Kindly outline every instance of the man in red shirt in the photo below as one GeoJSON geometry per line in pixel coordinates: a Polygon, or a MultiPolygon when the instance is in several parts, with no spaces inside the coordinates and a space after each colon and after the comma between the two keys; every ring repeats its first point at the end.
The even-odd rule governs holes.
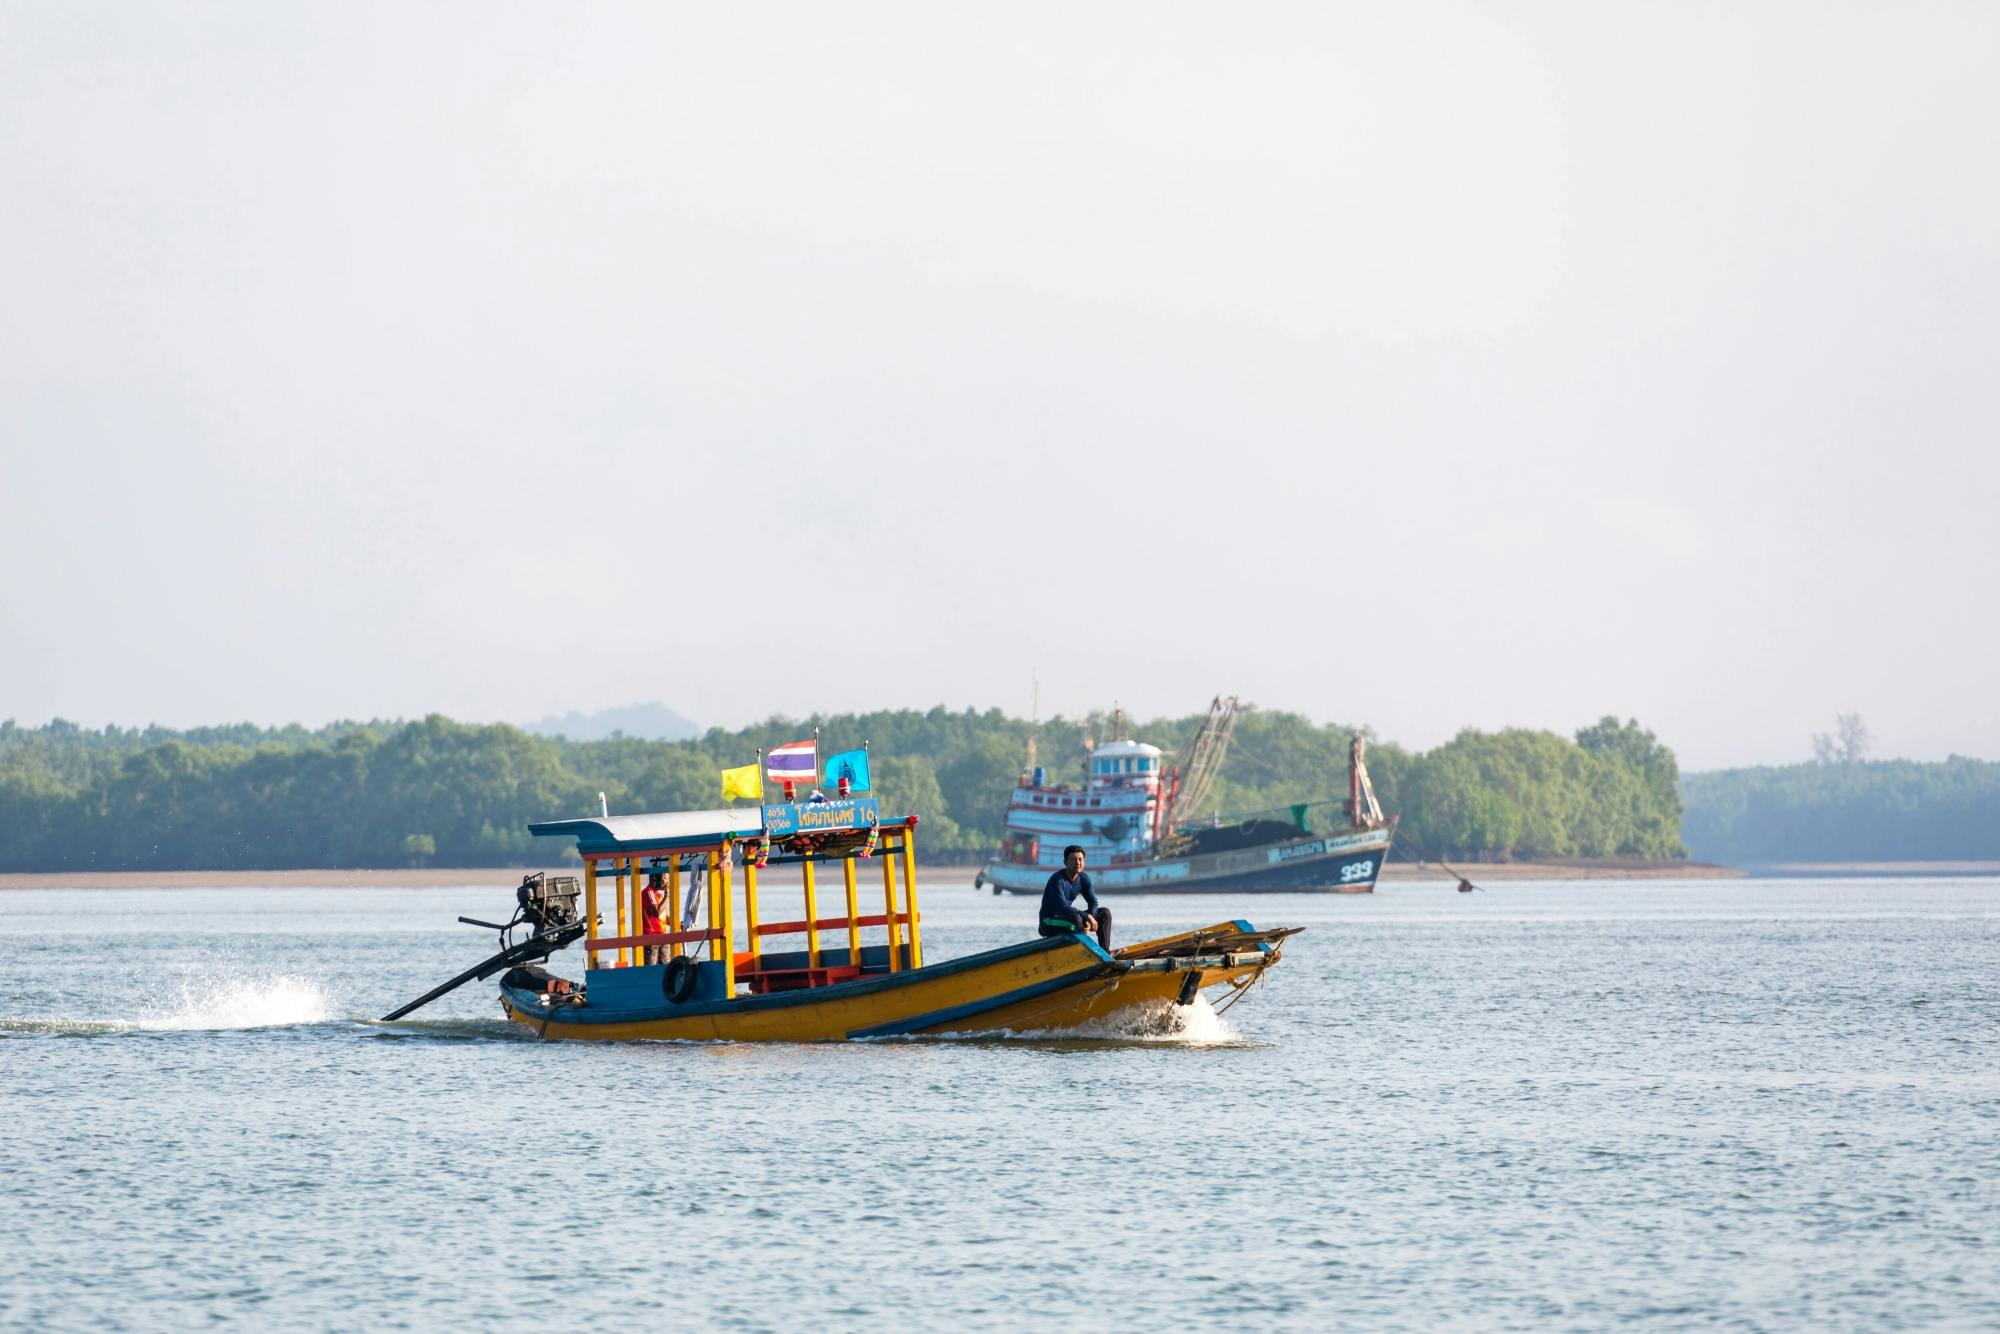
{"type": "MultiPolygon", "coordinates": [[[[652,872],[641,894],[641,935],[665,934],[669,930],[663,914],[668,904],[668,893],[663,874],[659,872],[652,872]]],[[[665,963],[669,955],[669,948],[664,945],[644,946],[644,963],[649,964],[665,963]]]]}

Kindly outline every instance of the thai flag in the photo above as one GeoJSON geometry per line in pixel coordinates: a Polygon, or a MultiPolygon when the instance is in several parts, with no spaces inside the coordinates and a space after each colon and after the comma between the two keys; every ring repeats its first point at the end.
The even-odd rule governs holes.
{"type": "Polygon", "coordinates": [[[769,781],[809,785],[817,781],[817,738],[789,743],[768,751],[765,758],[766,776],[769,781]]]}

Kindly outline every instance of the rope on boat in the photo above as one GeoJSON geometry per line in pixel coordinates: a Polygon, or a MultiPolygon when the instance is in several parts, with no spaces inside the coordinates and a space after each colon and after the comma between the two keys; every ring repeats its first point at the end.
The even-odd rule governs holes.
{"type": "Polygon", "coordinates": [[[1268,969],[1267,965],[1258,969],[1255,975],[1238,982],[1229,983],[1233,989],[1232,995],[1226,998],[1220,1006],[1214,1007],[1214,1013],[1219,1018],[1231,1007],[1243,998],[1254,985],[1262,982],[1268,969]]]}

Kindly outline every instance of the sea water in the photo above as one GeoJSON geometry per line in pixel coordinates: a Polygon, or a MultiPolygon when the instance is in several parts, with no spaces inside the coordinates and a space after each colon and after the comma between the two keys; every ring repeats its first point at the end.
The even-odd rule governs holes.
{"type": "MultiPolygon", "coordinates": [[[[1148,1026],[1087,1036],[801,1045],[543,1043],[501,1022],[491,983],[474,984],[395,1026],[371,1020],[483,956],[492,936],[452,921],[510,911],[509,876],[464,888],[0,892],[0,1224],[0,1323],[14,1328],[642,1326],[1000,1328],[1206,1325],[1406,1329],[1967,1328],[2000,1324],[2000,881],[1903,880],[1502,883],[1476,895],[1399,882],[1369,897],[1118,898],[1124,941],[1232,917],[1306,927],[1265,982],[1223,1016],[1204,1004],[1148,1026]]],[[[927,958],[939,960],[1023,937],[1035,906],[934,876],[923,883],[927,958]]]]}

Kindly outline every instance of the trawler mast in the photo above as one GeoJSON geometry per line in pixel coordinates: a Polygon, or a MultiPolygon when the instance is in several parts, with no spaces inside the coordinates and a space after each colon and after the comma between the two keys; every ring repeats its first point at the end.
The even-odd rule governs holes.
{"type": "Polygon", "coordinates": [[[1184,813],[1192,815],[1208,799],[1225,757],[1237,715],[1238,702],[1235,696],[1213,698],[1209,713],[1188,750],[1185,764],[1176,768],[1162,822],[1162,833],[1170,833],[1184,813]]]}

